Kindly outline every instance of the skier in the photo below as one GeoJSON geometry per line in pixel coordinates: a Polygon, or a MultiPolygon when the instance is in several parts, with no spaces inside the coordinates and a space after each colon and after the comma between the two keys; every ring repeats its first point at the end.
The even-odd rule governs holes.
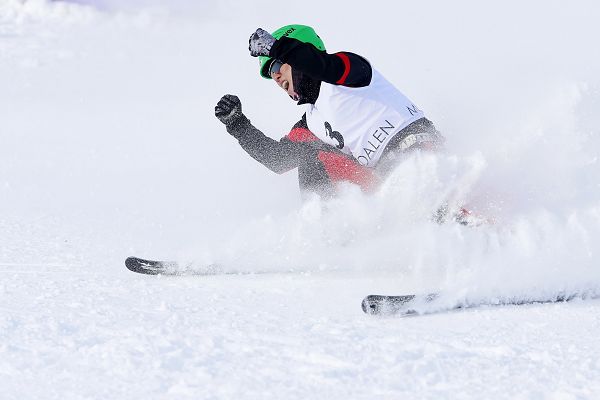
{"type": "Polygon", "coordinates": [[[299,169],[300,189],[326,196],[335,194],[336,182],[347,181],[357,184],[364,190],[372,190],[405,153],[418,149],[436,150],[442,146],[443,138],[420,109],[389,82],[363,57],[350,52],[327,53],[323,42],[312,28],[304,25],[286,25],[271,34],[259,28],[249,38],[250,56],[259,57],[260,74],[263,78],[272,79],[304,110],[304,114],[287,135],[279,141],[273,140],[254,127],[243,113],[240,98],[229,94],[222,97],[215,107],[215,115],[248,154],[276,173],[282,173],[295,168],[299,169]]]}

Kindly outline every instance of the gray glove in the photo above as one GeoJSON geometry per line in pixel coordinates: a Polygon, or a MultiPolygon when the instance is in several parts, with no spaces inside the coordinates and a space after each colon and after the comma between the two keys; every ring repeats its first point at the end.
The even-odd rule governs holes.
{"type": "Polygon", "coordinates": [[[215,107],[215,115],[226,127],[227,132],[239,139],[243,136],[248,134],[251,124],[247,117],[242,112],[242,107],[241,102],[237,96],[229,94],[222,97],[215,107]]]}
{"type": "Polygon", "coordinates": [[[249,47],[250,55],[254,57],[263,56],[269,56],[270,51],[272,47],[276,40],[271,34],[264,30],[259,27],[251,36],[249,40],[249,47]]]}
{"type": "Polygon", "coordinates": [[[215,115],[221,122],[227,126],[232,124],[239,119],[243,115],[241,102],[237,96],[229,94],[226,94],[220,99],[215,108],[215,115]]]}

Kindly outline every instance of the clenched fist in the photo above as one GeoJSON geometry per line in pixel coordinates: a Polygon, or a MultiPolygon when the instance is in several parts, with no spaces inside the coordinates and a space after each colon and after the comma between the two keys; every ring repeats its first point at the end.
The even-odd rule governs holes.
{"type": "Polygon", "coordinates": [[[221,122],[227,126],[232,124],[236,121],[243,115],[241,102],[237,96],[229,94],[225,94],[219,101],[215,107],[215,115],[221,122]]]}
{"type": "Polygon", "coordinates": [[[249,40],[249,47],[250,55],[254,57],[263,56],[269,56],[270,51],[272,47],[276,40],[270,33],[260,28],[258,28],[251,36],[249,40]]]}

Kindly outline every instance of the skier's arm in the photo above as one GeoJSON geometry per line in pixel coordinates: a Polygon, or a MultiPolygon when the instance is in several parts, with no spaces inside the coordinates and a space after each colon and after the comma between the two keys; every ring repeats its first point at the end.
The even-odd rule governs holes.
{"type": "Polygon", "coordinates": [[[302,144],[294,143],[285,137],[279,141],[277,141],[265,135],[258,129],[252,125],[248,119],[244,117],[244,119],[239,125],[227,127],[227,131],[233,136],[237,138],[240,145],[249,155],[272,171],[279,174],[283,173],[298,167],[302,144]]]}
{"type": "Polygon", "coordinates": [[[258,129],[252,125],[248,118],[242,113],[240,100],[236,96],[230,95],[224,95],[215,108],[215,114],[220,121],[224,123],[228,132],[237,139],[243,149],[253,158],[274,172],[281,174],[295,168],[299,165],[299,161],[302,150],[302,144],[295,143],[284,137],[281,141],[273,140],[265,135],[258,129]]]}
{"type": "Polygon", "coordinates": [[[274,42],[269,52],[269,56],[280,60],[303,72],[314,79],[333,84],[354,87],[361,87],[369,85],[372,77],[372,69],[368,61],[356,54],[349,52],[341,52],[330,54],[319,50],[311,44],[301,42],[295,39],[286,37],[282,37],[274,42]]]}

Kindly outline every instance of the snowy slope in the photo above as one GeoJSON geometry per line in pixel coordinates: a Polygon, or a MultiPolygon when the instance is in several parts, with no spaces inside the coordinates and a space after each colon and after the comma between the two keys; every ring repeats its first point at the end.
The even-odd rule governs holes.
{"type": "Polygon", "coordinates": [[[444,291],[449,299],[550,298],[559,293],[600,293],[600,174],[597,163],[600,152],[600,55],[596,50],[600,7],[591,1],[563,2],[384,2],[366,10],[364,2],[305,2],[290,9],[267,2],[82,0],[74,2],[0,0],[0,272],[0,398],[13,399],[142,398],[434,398],[594,399],[600,396],[599,300],[554,305],[487,308],[409,318],[374,318],[363,315],[359,303],[365,294],[444,291]],[[435,157],[417,156],[400,166],[378,194],[367,196],[348,186],[340,198],[323,204],[315,200],[300,204],[294,173],[275,176],[245,155],[213,116],[214,105],[223,93],[238,94],[251,121],[274,138],[282,137],[301,114],[276,86],[258,77],[256,61],[247,56],[247,37],[258,25],[271,30],[291,21],[314,25],[331,51],[348,50],[363,54],[421,106],[447,138],[448,153],[435,157]],[[193,261],[198,268],[216,261],[231,271],[262,272],[254,275],[167,278],[135,275],[124,269],[123,259],[130,255],[193,261]],[[430,223],[429,216],[444,198],[495,218],[496,225],[474,228],[430,223]]]}

